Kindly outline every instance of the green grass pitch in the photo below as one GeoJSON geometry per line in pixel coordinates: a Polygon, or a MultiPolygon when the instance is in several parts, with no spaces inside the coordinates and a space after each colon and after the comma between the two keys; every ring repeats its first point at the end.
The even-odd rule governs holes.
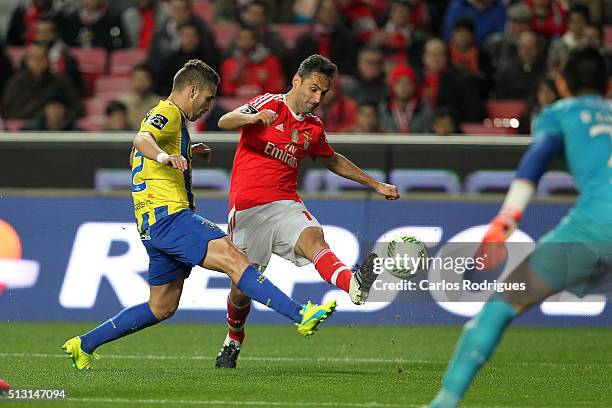
{"type": "MultiPolygon", "coordinates": [[[[165,323],[101,347],[98,351],[101,356],[94,371],[77,372],[59,349],[66,339],[89,329],[94,324],[54,323],[1,323],[0,328],[0,377],[16,388],[68,389],[69,398],[62,402],[32,402],[0,401],[1,406],[138,407],[335,407],[404,408],[424,406],[434,396],[459,333],[460,327],[360,326],[353,327],[326,325],[310,339],[303,338],[290,326],[267,326],[253,324],[247,328],[247,340],[236,370],[217,370],[213,368],[214,358],[225,332],[223,325],[165,323]]],[[[506,334],[490,365],[480,373],[464,401],[464,407],[612,407],[612,328],[550,328],[512,327],[506,334]]]]}

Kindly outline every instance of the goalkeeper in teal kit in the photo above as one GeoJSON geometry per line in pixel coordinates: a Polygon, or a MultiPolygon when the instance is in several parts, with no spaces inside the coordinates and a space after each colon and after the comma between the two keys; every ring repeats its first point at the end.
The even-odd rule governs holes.
{"type": "Polygon", "coordinates": [[[492,221],[477,255],[487,255],[487,269],[505,260],[505,248],[503,244],[516,228],[541,176],[555,157],[563,157],[580,193],[577,203],[556,227],[540,239],[533,253],[512,272],[504,281],[526,283],[526,291],[496,293],[487,301],[479,314],[466,324],[445,374],[442,386],[430,408],[453,408],[458,406],[472,380],[482,365],[490,358],[504,331],[514,318],[551,295],[566,290],[580,296],[593,289],[610,270],[612,257],[612,101],[604,98],[609,76],[604,57],[596,48],[586,46],[572,51],[556,86],[565,98],[542,111],[535,120],[533,131],[534,141],[522,159],[498,216],[492,221]]]}

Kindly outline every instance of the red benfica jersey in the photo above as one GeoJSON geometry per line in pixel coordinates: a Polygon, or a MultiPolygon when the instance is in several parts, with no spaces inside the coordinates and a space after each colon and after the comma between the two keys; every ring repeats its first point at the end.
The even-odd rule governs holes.
{"type": "Polygon", "coordinates": [[[290,110],[285,101],[285,95],[268,93],[254,98],[241,108],[242,113],[255,114],[264,109],[269,109],[277,113],[278,119],[270,126],[256,125],[245,126],[241,130],[241,136],[234,160],[230,187],[229,208],[237,211],[280,200],[288,200],[301,201],[297,191],[297,180],[301,160],[308,156],[315,160],[317,156],[330,157],[334,155],[334,151],[328,143],[322,122],[315,116],[310,114],[302,116],[297,115],[290,110]]]}

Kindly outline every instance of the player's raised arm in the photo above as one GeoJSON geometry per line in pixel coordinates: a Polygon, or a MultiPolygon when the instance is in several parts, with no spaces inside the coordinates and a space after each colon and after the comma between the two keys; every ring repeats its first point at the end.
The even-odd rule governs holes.
{"type": "Polygon", "coordinates": [[[334,152],[333,156],[327,157],[323,156],[319,156],[319,159],[323,165],[331,171],[341,176],[355,181],[363,185],[371,188],[387,199],[392,200],[399,198],[399,195],[396,186],[380,182],[376,180],[344,156],[334,152]]]}
{"type": "Polygon", "coordinates": [[[176,169],[183,171],[189,167],[186,159],[180,155],[177,154],[173,155],[169,155],[158,146],[155,139],[151,133],[144,131],[140,131],[135,137],[133,143],[134,147],[147,159],[156,161],[164,165],[169,165],[176,169]]]}
{"type": "Polygon", "coordinates": [[[228,130],[235,130],[242,127],[251,125],[260,124],[264,126],[268,126],[274,123],[279,116],[273,111],[269,109],[263,109],[262,111],[258,111],[249,105],[244,105],[244,106],[227,113],[220,118],[218,122],[219,129],[228,130]]]}
{"type": "MultiPolygon", "coordinates": [[[[505,260],[506,254],[504,243],[516,229],[541,177],[549,167],[552,161],[562,150],[562,137],[554,131],[546,130],[537,131],[534,136],[535,141],[524,154],[517,169],[516,176],[509,189],[498,215],[491,221],[490,226],[483,238],[482,244],[475,255],[484,257],[484,263],[485,269],[491,269],[505,260]]],[[[536,129],[539,123],[545,122],[547,113],[543,112],[536,123],[536,129]]]]}

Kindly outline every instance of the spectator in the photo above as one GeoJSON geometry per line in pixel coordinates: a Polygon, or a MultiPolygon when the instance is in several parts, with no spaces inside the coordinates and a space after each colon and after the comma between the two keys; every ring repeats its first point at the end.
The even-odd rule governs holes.
{"type": "Polygon", "coordinates": [[[423,55],[423,71],[421,77],[421,101],[431,109],[443,106],[450,107],[456,114],[456,119],[460,122],[477,122],[483,119],[484,113],[484,105],[472,78],[464,73],[448,66],[447,46],[441,39],[433,38],[426,43],[423,55]]]}
{"type": "Polygon", "coordinates": [[[370,45],[381,48],[385,54],[385,60],[393,65],[398,64],[403,64],[410,60],[410,65],[415,66],[419,65],[423,46],[426,39],[422,33],[414,29],[411,22],[411,5],[408,1],[394,0],[391,4],[389,15],[389,19],[385,26],[376,32],[370,40],[370,45]]]}
{"type": "Polygon", "coordinates": [[[525,0],[525,4],[529,7],[533,14],[531,24],[531,29],[537,34],[548,40],[562,36],[567,31],[567,11],[563,2],[556,0],[525,0]]]}
{"type": "Polygon", "coordinates": [[[553,103],[559,99],[559,94],[556,88],[555,83],[552,79],[544,78],[539,81],[536,90],[536,92],[528,98],[526,110],[523,113],[519,119],[519,123],[518,134],[531,134],[531,125],[534,118],[543,108],[553,103]]]}
{"type": "Polygon", "coordinates": [[[365,0],[338,0],[341,10],[354,34],[359,41],[364,44],[368,42],[371,36],[376,32],[377,28],[376,20],[373,11],[365,0]]]}
{"type": "Polygon", "coordinates": [[[428,3],[424,0],[406,0],[410,6],[410,20],[412,27],[423,32],[431,33],[432,25],[432,21],[431,14],[428,3]]]}
{"type": "Polygon", "coordinates": [[[36,23],[40,18],[50,19],[61,18],[60,10],[53,0],[22,0],[14,10],[11,16],[8,30],[6,36],[7,44],[11,46],[22,46],[31,44],[35,40],[36,32],[36,23]]]}
{"type": "Polygon", "coordinates": [[[356,125],[358,107],[356,102],[344,95],[340,80],[335,78],[332,86],[326,96],[322,100],[315,113],[325,125],[326,132],[343,132],[351,128],[356,125]]]}
{"type": "Polygon", "coordinates": [[[451,109],[447,107],[440,107],[434,111],[432,123],[430,132],[438,136],[446,136],[459,133],[456,122],[451,109]]]}
{"type": "Polygon", "coordinates": [[[504,28],[506,20],[506,8],[502,0],[451,0],[444,17],[443,30],[443,34],[444,40],[448,43],[450,40],[452,29],[456,20],[462,17],[470,17],[475,23],[475,36],[476,42],[479,46],[483,45],[486,39],[489,35],[502,32],[504,28]]]}
{"type": "Polygon", "coordinates": [[[338,67],[340,74],[353,74],[355,71],[355,64],[357,52],[357,47],[356,40],[352,33],[343,25],[341,12],[335,0],[321,0],[316,15],[316,19],[312,25],[310,31],[299,37],[294,50],[294,60],[293,69],[289,72],[295,72],[301,61],[313,54],[320,54],[332,60],[338,67]]]}
{"type": "MultiPolygon", "coordinates": [[[[215,0],[214,21],[218,23],[224,23],[240,21],[240,15],[243,10],[255,0],[215,0]]],[[[293,5],[294,1],[280,0],[265,0],[266,6],[269,10],[270,17],[270,21],[277,22],[294,22],[295,18],[293,10],[293,5]]]]}
{"type": "Polygon", "coordinates": [[[110,50],[126,47],[127,45],[126,33],[122,26],[120,19],[112,15],[108,11],[108,3],[104,0],[83,0],[81,9],[67,17],[65,25],[62,25],[64,33],[64,38],[67,44],[71,46],[88,47],[101,47],[110,50]]]}
{"type": "Polygon", "coordinates": [[[58,75],[64,74],[71,78],[81,94],[84,95],[84,86],[83,79],[79,70],[78,62],[70,53],[67,45],[61,38],[57,29],[57,22],[52,19],[42,18],[37,21],[36,28],[36,41],[45,44],[49,50],[48,54],[50,69],[53,74],[58,75]]]}
{"type": "Polygon", "coordinates": [[[80,95],[75,85],[66,75],[55,75],[51,73],[47,53],[47,47],[43,44],[35,42],[27,48],[24,66],[13,75],[7,84],[3,96],[3,113],[5,118],[20,118],[24,119],[33,118],[42,108],[44,104],[51,95],[61,95],[65,97],[70,110],[78,114],[82,114],[80,95]]]}
{"type": "Polygon", "coordinates": [[[390,100],[386,103],[381,104],[381,122],[384,128],[394,133],[428,133],[431,120],[431,109],[427,106],[420,103],[416,86],[416,77],[414,71],[409,66],[403,65],[396,65],[389,74],[389,81],[391,93],[390,100]]]}
{"type": "Polygon", "coordinates": [[[168,16],[168,11],[166,5],[157,0],[134,0],[134,5],[126,9],[121,15],[122,24],[126,31],[126,36],[130,47],[144,50],[148,50],[151,44],[156,28],[161,27],[168,16]]]}
{"type": "Polygon", "coordinates": [[[160,62],[173,53],[178,51],[181,46],[181,37],[179,28],[186,24],[196,25],[201,39],[200,46],[203,54],[207,56],[206,63],[216,70],[218,70],[220,63],[220,55],[215,41],[214,36],[204,21],[194,14],[193,8],[191,0],[170,0],[170,14],[161,26],[157,27],[147,57],[147,63],[152,67],[158,66],[160,62]]]}
{"type": "Polygon", "coordinates": [[[6,53],[4,45],[0,41],[0,94],[1,96],[8,81],[11,77],[13,73],[13,68],[12,63],[10,59],[6,53]]]}
{"type": "Polygon", "coordinates": [[[348,133],[372,134],[383,133],[387,133],[386,129],[383,128],[380,122],[380,115],[377,102],[373,101],[362,101],[359,105],[356,125],[349,129],[348,133]]]}
{"type": "Polygon", "coordinates": [[[474,41],[474,23],[469,17],[457,19],[452,32],[451,41],[449,45],[449,51],[451,64],[456,69],[461,70],[473,77],[479,88],[480,95],[485,99],[487,98],[491,84],[490,78],[492,74],[492,70],[489,59],[486,53],[480,50],[474,41]]]}
{"type": "Polygon", "coordinates": [[[544,65],[541,42],[534,32],[528,31],[520,35],[517,49],[518,53],[518,59],[506,67],[500,70],[496,73],[495,86],[495,97],[498,99],[525,99],[535,91],[535,87],[544,72],[544,65]]]}
{"type": "Polygon", "coordinates": [[[199,25],[193,22],[187,22],[179,28],[180,44],[179,49],[172,52],[155,65],[158,69],[155,76],[157,82],[155,90],[159,95],[166,96],[170,93],[174,76],[179,69],[181,69],[186,62],[191,59],[199,59],[207,62],[217,57],[208,54],[210,48],[205,45],[202,36],[199,25]]]}
{"type": "Polygon", "coordinates": [[[361,50],[358,57],[357,69],[357,73],[355,77],[346,77],[342,82],[344,93],[349,97],[359,103],[364,101],[365,99],[379,103],[384,101],[388,96],[388,91],[385,79],[385,75],[383,67],[384,61],[384,55],[380,49],[371,47],[366,47],[361,50]]]}
{"type": "Polygon", "coordinates": [[[224,96],[254,96],[265,92],[280,93],[285,89],[286,85],[280,62],[264,45],[259,42],[256,31],[248,26],[242,26],[235,38],[235,52],[222,63],[220,75],[224,79],[221,83],[221,91],[224,96]]]}
{"type": "Polygon", "coordinates": [[[218,127],[218,121],[224,114],[228,112],[226,108],[218,104],[217,101],[213,101],[213,104],[209,110],[205,113],[202,116],[198,121],[194,123],[195,130],[199,132],[205,132],[203,131],[214,132],[219,132],[224,130],[218,127]]]}
{"type": "Polygon", "coordinates": [[[496,71],[507,66],[512,62],[518,58],[517,54],[516,45],[518,41],[518,37],[524,32],[530,30],[532,13],[528,7],[522,3],[517,3],[508,7],[507,14],[507,23],[505,32],[491,35],[487,40],[484,47],[491,60],[493,71],[496,71]]]}
{"type": "Polygon", "coordinates": [[[25,124],[21,130],[32,131],[80,131],[75,122],[74,115],[70,110],[66,100],[59,95],[51,95],[45,102],[42,111],[33,119],[25,124]]]}
{"type": "Polygon", "coordinates": [[[578,45],[584,42],[584,36],[585,28],[590,20],[589,9],[584,5],[578,4],[569,8],[568,15],[568,31],[560,38],[554,39],[549,49],[547,63],[548,69],[558,73],[566,60],[571,50],[578,45]]]}
{"type": "Polygon", "coordinates": [[[145,64],[138,64],[133,67],[131,76],[132,80],[132,90],[128,93],[121,96],[118,100],[126,106],[128,124],[130,130],[138,130],[143,119],[147,112],[158,104],[162,97],[157,94],[153,91],[153,73],[149,67],[145,64]]]}
{"type": "Polygon", "coordinates": [[[125,104],[117,100],[113,100],[108,103],[105,112],[104,131],[129,131],[134,129],[128,122],[128,110],[125,104]]]}
{"type": "MultiPolygon", "coordinates": [[[[291,69],[292,57],[290,52],[285,42],[279,33],[272,26],[270,22],[270,8],[269,3],[263,0],[254,0],[247,3],[242,9],[239,20],[242,24],[250,27],[255,30],[260,41],[282,64],[284,72],[290,72],[287,70],[291,69]]],[[[229,55],[235,51],[235,40],[228,45],[229,55]]]]}

